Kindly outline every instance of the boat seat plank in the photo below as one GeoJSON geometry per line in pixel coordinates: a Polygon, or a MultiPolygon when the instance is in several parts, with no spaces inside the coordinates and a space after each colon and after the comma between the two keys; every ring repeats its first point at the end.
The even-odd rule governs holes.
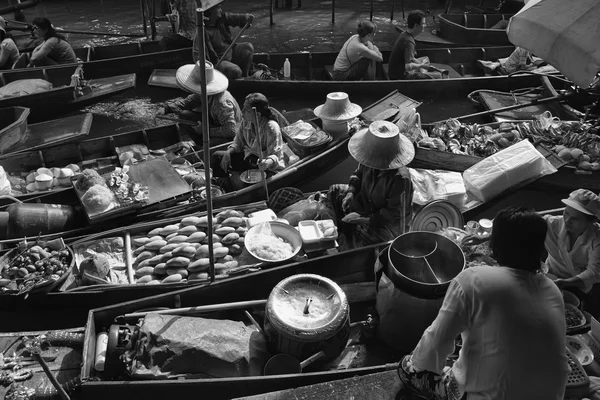
{"type": "Polygon", "coordinates": [[[91,48],[89,47],[84,47],[82,48],[75,48],[74,50],[76,55],[78,59],[84,62],[88,62],[90,61],[91,53],[91,48]]]}
{"type": "Polygon", "coordinates": [[[155,86],[171,88],[179,88],[178,84],[177,86],[176,76],[177,69],[156,69],[152,71],[147,84],[150,86],[155,86]]]}
{"type": "MultiPolygon", "coordinates": [[[[449,72],[449,78],[461,78],[464,77],[460,74],[453,68],[450,65],[446,64],[435,63],[431,63],[431,65],[435,66],[443,70],[448,70],[449,72]]],[[[387,63],[382,65],[383,71],[385,75],[385,79],[388,79],[389,75],[388,73],[389,67],[389,63],[388,65],[387,63]]]]}
{"type": "Polygon", "coordinates": [[[303,400],[313,399],[334,400],[345,400],[349,399],[360,400],[394,400],[398,391],[402,388],[402,384],[398,377],[396,371],[386,371],[377,373],[307,386],[244,397],[240,397],[234,400],[303,400]]]}

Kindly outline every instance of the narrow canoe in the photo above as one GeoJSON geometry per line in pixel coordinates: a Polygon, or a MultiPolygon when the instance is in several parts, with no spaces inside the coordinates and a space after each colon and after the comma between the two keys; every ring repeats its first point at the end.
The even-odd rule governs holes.
{"type": "MultiPolygon", "coordinates": [[[[600,117],[600,108],[598,107],[599,89],[596,89],[596,98],[588,97],[582,94],[581,98],[577,99],[570,99],[559,103],[557,107],[561,107],[561,111],[575,120],[583,119],[586,115],[586,111],[585,107],[591,106],[594,101],[596,102],[596,106],[591,108],[591,109],[587,116],[589,120],[600,117]]],[[[542,79],[542,83],[544,90],[544,94],[548,96],[557,96],[561,90],[570,90],[572,83],[549,76],[544,76],[542,79]]]]}
{"type": "Polygon", "coordinates": [[[81,70],[81,66],[73,65],[67,67],[55,68],[44,68],[19,71],[0,71],[0,89],[13,82],[29,79],[41,79],[51,83],[52,89],[45,91],[0,98],[0,108],[19,106],[30,108],[31,112],[29,117],[32,122],[42,121],[72,110],[78,109],[106,97],[135,87],[136,74],[128,74],[88,80],[81,94],[70,78],[81,70]]]}
{"type": "MultiPolygon", "coordinates": [[[[187,63],[193,63],[191,48],[163,51],[159,41],[154,41],[141,41],[133,43],[102,46],[94,46],[78,48],[74,48],[75,54],[83,63],[86,78],[100,78],[128,73],[147,74],[157,68],[175,68],[187,63]]],[[[13,71],[35,70],[43,68],[26,68],[28,61],[29,53],[23,53],[13,67],[13,71]]],[[[49,67],[55,69],[60,69],[72,66],[76,64],[66,64],[57,66],[49,67]]]]}
{"type": "MultiPolygon", "coordinates": [[[[287,93],[291,93],[300,98],[304,96],[325,96],[331,92],[340,91],[348,93],[352,96],[377,96],[395,89],[404,95],[418,100],[431,99],[435,101],[450,96],[466,96],[471,92],[478,89],[484,89],[508,91],[525,87],[539,85],[539,77],[531,75],[508,76],[485,76],[483,71],[477,66],[477,59],[492,60],[509,56],[515,48],[511,46],[497,47],[418,49],[418,56],[428,56],[431,62],[440,68],[450,71],[449,79],[429,80],[388,80],[386,74],[390,51],[383,51],[384,62],[378,70],[377,81],[333,81],[330,74],[338,52],[316,52],[255,54],[253,60],[255,64],[262,63],[275,70],[280,70],[283,66],[285,59],[289,58],[294,80],[272,80],[242,79],[230,81],[229,90],[236,95],[254,92],[260,92],[269,97],[287,93]]],[[[149,81],[149,85],[177,87],[174,77],[175,70],[161,70],[155,70],[149,81]]]]}
{"type": "Polygon", "coordinates": [[[501,20],[509,20],[513,14],[477,14],[465,13],[463,14],[441,14],[438,16],[439,28],[438,35],[442,38],[452,42],[466,46],[502,46],[511,45],[506,33],[506,29],[490,29],[501,20]]]}
{"type": "Polygon", "coordinates": [[[80,140],[89,134],[93,117],[92,113],[88,113],[32,124],[27,124],[27,117],[29,114],[29,109],[21,107],[9,107],[0,109],[0,125],[5,127],[0,129],[0,155],[20,152],[38,150],[44,147],[69,142],[80,140]]]}

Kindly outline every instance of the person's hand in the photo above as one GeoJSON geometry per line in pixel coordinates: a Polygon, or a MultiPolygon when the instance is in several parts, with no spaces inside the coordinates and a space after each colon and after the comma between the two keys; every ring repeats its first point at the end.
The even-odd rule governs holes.
{"type": "Polygon", "coordinates": [[[554,282],[557,286],[561,290],[567,286],[565,279],[563,279],[559,278],[559,279],[554,280],[554,282]]]}
{"type": "Polygon", "coordinates": [[[342,223],[343,222],[351,224],[368,224],[369,222],[369,218],[365,217],[363,217],[359,214],[355,212],[352,212],[348,214],[342,219],[342,223]]]}
{"type": "Polygon", "coordinates": [[[167,114],[167,111],[165,107],[163,107],[159,108],[156,112],[156,115],[159,116],[167,114]]]}
{"type": "Polygon", "coordinates": [[[486,237],[482,237],[478,235],[466,235],[461,241],[461,247],[471,246],[475,246],[483,243],[489,239],[489,237],[485,236],[486,237]]]}
{"type": "Polygon", "coordinates": [[[246,14],[247,23],[251,24],[252,23],[254,19],[254,15],[252,14],[246,14]]]}
{"type": "Polygon", "coordinates": [[[177,17],[176,15],[172,14],[167,14],[165,15],[170,23],[176,23],[177,17]]]}
{"type": "Polygon", "coordinates": [[[262,171],[264,171],[268,169],[274,164],[274,160],[269,158],[270,159],[265,159],[259,160],[258,164],[258,168],[262,171]]]}
{"type": "Polygon", "coordinates": [[[352,192],[348,192],[345,196],[342,201],[342,210],[346,213],[348,213],[349,209],[354,197],[354,195],[352,192]]]}
{"type": "Polygon", "coordinates": [[[231,154],[228,150],[222,157],[220,165],[224,172],[227,172],[230,167],[231,163],[231,154]]]}

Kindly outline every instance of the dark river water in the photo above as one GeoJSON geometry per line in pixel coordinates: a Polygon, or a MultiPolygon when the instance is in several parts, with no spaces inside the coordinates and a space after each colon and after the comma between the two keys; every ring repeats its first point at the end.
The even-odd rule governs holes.
{"type": "MultiPolygon", "coordinates": [[[[277,22],[273,28],[269,28],[268,2],[244,2],[240,0],[228,0],[227,8],[236,12],[252,12],[256,17],[252,29],[248,29],[247,39],[252,41],[257,52],[318,50],[327,51],[339,49],[354,29],[356,21],[369,15],[368,2],[362,2],[358,10],[341,10],[335,26],[329,25],[330,1],[305,2],[302,10],[291,16],[282,13],[280,18],[287,18],[285,23],[277,22]]],[[[44,16],[50,19],[55,27],[73,30],[139,35],[143,34],[139,0],[44,0],[36,8],[25,10],[26,19],[30,21],[37,16],[44,16]]],[[[147,77],[139,77],[136,89],[111,98],[81,111],[92,112],[94,116],[91,135],[99,136],[130,131],[162,124],[153,117],[162,102],[184,95],[181,91],[161,88],[150,88],[145,84],[147,77]]],[[[522,191],[505,199],[483,215],[492,216],[499,208],[509,204],[521,204],[543,209],[560,207],[561,194],[522,191]]],[[[356,162],[350,157],[331,171],[315,179],[301,188],[305,192],[326,189],[330,184],[347,182],[349,176],[356,166],[356,162]]],[[[394,28],[389,21],[389,6],[387,2],[375,1],[377,14],[373,17],[383,33],[376,38],[381,49],[389,48],[395,37],[394,28]]],[[[436,104],[424,104],[418,108],[424,121],[436,120],[435,115],[463,115],[476,111],[472,106],[438,103],[436,99],[436,104]]],[[[140,39],[97,35],[69,34],[68,39],[73,46],[119,44],[140,39]]],[[[280,109],[285,109],[298,102],[291,93],[281,99],[271,99],[273,105],[280,109]]],[[[443,7],[443,3],[431,1],[421,2],[411,1],[424,9],[431,7],[443,7]]],[[[168,31],[169,25],[158,24],[158,34],[168,31]]],[[[313,99],[305,107],[315,107],[324,101],[313,99]]],[[[156,8],[160,11],[159,0],[156,8]]],[[[411,2],[407,1],[407,11],[411,2]]],[[[13,15],[6,15],[7,20],[13,15]]]]}

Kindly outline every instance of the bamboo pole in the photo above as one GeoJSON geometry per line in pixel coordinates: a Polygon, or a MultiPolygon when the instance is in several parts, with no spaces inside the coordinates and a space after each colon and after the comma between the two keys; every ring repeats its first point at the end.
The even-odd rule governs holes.
{"type": "Polygon", "coordinates": [[[196,21],[197,25],[197,34],[199,46],[199,62],[201,66],[200,70],[201,74],[201,101],[203,145],[205,172],[205,180],[207,184],[206,189],[206,197],[208,224],[208,231],[209,271],[210,281],[214,283],[215,277],[215,272],[213,246],[213,240],[212,229],[213,225],[212,206],[212,188],[210,170],[210,147],[209,122],[208,99],[206,85],[206,68],[205,47],[204,24],[204,9],[199,7],[196,11],[197,15],[196,21]]]}
{"type": "MultiPolygon", "coordinates": [[[[152,313],[173,315],[178,314],[184,314],[205,313],[218,311],[238,309],[244,309],[256,307],[264,307],[268,300],[249,300],[247,301],[243,301],[237,302],[216,304],[192,307],[179,308],[162,310],[155,311],[151,311],[152,313]]],[[[127,319],[132,318],[138,318],[145,317],[150,311],[148,312],[137,312],[126,314],[123,317],[127,319]]]]}

